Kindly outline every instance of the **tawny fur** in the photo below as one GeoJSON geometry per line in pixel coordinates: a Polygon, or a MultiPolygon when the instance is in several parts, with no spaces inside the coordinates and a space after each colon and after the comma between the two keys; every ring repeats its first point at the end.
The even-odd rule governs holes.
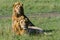
{"type": "Polygon", "coordinates": [[[25,32],[24,28],[20,28],[23,26],[25,27],[28,28],[28,26],[34,26],[31,22],[24,14],[23,4],[19,2],[17,2],[13,5],[13,14],[12,14],[12,28],[14,33],[15,32],[16,34],[21,35],[25,32]],[[25,22],[25,24],[23,25],[23,23],[21,23],[21,25],[20,25],[20,22],[21,20],[26,20],[22,22],[25,22]],[[26,21],[26,22],[25,21],[26,21]],[[22,26],[21,26],[22,25],[22,26]]]}

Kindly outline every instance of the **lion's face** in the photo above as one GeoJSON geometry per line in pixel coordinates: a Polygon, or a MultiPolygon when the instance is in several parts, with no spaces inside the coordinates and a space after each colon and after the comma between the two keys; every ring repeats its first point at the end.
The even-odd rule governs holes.
{"type": "Polygon", "coordinates": [[[26,29],[26,21],[25,20],[21,20],[20,22],[21,28],[26,29]]]}
{"type": "Polygon", "coordinates": [[[17,2],[13,5],[14,11],[18,14],[20,14],[22,12],[23,8],[23,4],[19,2],[17,2]]]}
{"type": "Polygon", "coordinates": [[[21,28],[26,29],[27,29],[27,20],[23,19],[24,20],[20,20],[20,23],[19,21],[21,28]]]}

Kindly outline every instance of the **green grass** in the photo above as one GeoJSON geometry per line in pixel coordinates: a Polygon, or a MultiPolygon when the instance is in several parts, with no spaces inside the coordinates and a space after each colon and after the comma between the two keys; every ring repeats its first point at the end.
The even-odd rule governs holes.
{"type": "Polygon", "coordinates": [[[48,12],[60,12],[60,0],[1,0],[3,1],[0,0],[0,15],[11,15],[12,13],[13,4],[18,1],[23,3],[24,7],[25,14],[32,13],[36,13],[45,12],[43,13],[48,12]]]}
{"type": "Polygon", "coordinates": [[[0,0],[0,16],[3,16],[4,16],[4,17],[1,18],[1,17],[0,18],[0,40],[60,40],[60,16],[54,17],[49,18],[51,17],[42,17],[38,15],[36,15],[33,14],[38,13],[36,14],[42,13],[40,14],[44,13],[47,14],[45,13],[52,12],[60,12],[60,0],[0,0]],[[22,2],[24,6],[24,10],[25,14],[27,14],[30,19],[34,25],[35,25],[45,30],[53,30],[53,29],[56,31],[50,32],[53,34],[49,35],[31,35],[31,36],[27,34],[25,34],[22,36],[18,36],[16,35],[13,37],[12,29],[11,26],[12,28],[11,24],[12,26],[11,17],[8,17],[9,16],[11,16],[12,12],[13,5],[16,1],[17,3],[17,1],[22,2]],[[35,16],[33,18],[33,15],[35,16]],[[7,17],[6,17],[5,17],[6,15],[7,17]],[[31,15],[30,16],[30,14],[31,14],[31,15]]]}
{"type": "Polygon", "coordinates": [[[38,34],[40,35],[34,35],[30,36],[27,34],[22,35],[24,36],[19,36],[15,35],[15,37],[13,37],[13,33],[10,31],[12,31],[11,26],[11,18],[5,18],[7,19],[1,18],[0,21],[0,40],[13,40],[11,39],[16,40],[60,40],[60,18],[58,17],[54,17],[50,18],[46,17],[40,17],[38,20],[38,17],[32,18],[31,16],[30,20],[37,26],[45,30],[53,30],[54,29],[56,31],[50,32],[53,34],[49,35],[44,35],[40,34],[42,35],[38,34]]]}

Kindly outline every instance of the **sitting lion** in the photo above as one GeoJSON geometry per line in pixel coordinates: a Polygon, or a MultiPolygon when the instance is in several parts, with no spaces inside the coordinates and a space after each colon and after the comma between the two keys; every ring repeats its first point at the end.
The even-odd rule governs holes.
{"type": "MultiPolygon", "coordinates": [[[[29,25],[30,26],[34,26],[31,22],[24,14],[23,4],[19,2],[17,2],[13,5],[13,9],[12,20],[12,25],[13,31],[17,33],[18,34],[23,34],[25,29],[27,29],[29,25]],[[22,22],[20,21],[24,22],[26,21],[26,22],[24,26],[24,27],[19,24],[19,22],[22,22]],[[25,21],[24,21],[24,20],[25,20],[25,21]]],[[[23,25],[23,24],[22,23],[22,25],[23,25]]]]}
{"type": "Polygon", "coordinates": [[[17,19],[19,20],[15,20],[13,29],[14,31],[17,35],[21,35],[26,31],[27,27],[27,22],[26,24],[27,20],[23,17],[25,16],[22,16],[17,19]]]}

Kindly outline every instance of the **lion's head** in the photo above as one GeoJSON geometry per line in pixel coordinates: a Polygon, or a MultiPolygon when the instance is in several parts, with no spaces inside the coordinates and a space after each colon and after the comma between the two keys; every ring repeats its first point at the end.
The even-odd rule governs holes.
{"type": "Polygon", "coordinates": [[[18,23],[19,23],[21,29],[27,29],[28,28],[27,23],[27,22],[28,21],[26,17],[25,19],[22,15],[21,18],[18,19],[18,23]]]}
{"type": "Polygon", "coordinates": [[[22,3],[18,2],[16,2],[13,6],[13,11],[15,14],[16,15],[21,15],[22,14],[23,15],[24,14],[23,5],[22,3]]]}
{"type": "Polygon", "coordinates": [[[20,23],[21,28],[26,29],[26,21],[25,20],[21,20],[20,23]]]}

